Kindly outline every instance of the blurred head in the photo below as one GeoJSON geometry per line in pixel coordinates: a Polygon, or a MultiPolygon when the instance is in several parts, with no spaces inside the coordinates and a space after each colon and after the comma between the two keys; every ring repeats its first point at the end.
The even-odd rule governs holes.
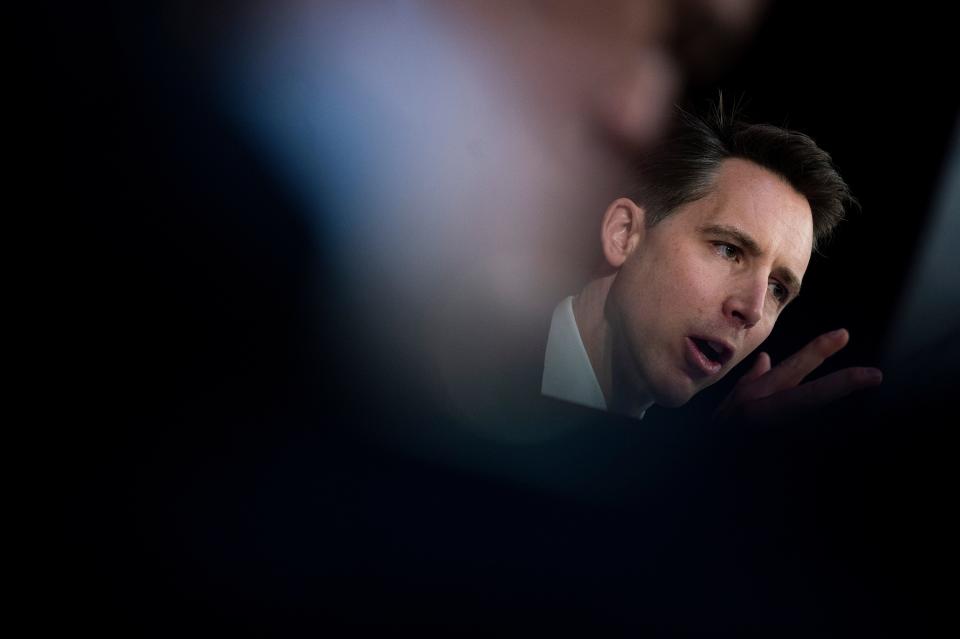
{"type": "Polygon", "coordinates": [[[766,125],[748,125],[724,119],[719,108],[714,118],[705,120],[685,114],[676,134],[645,165],[636,199],[620,198],[608,207],[602,223],[603,254],[610,273],[604,314],[610,330],[611,347],[612,407],[637,393],[665,406],[681,406],[699,391],[718,381],[768,337],[781,313],[797,295],[815,245],[827,237],[843,215],[844,205],[850,200],[849,191],[824,152],[807,136],[766,125]]]}
{"type": "Polygon", "coordinates": [[[353,333],[365,337],[353,352],[370,387],[444,403],[477,421],[495,422],[486,416],[524,400],[538,373],[537,343],[555,299],[590,273],[597,247],[582,240],[597,222],[584,212],[601,210],[631,177],[632,155],[649,148],[659,138],[688,71],[682,50],[709,50],[713,61],[721,48],[747,37],[760,0],[614,0],[596,4],[571,0],[477,0],[398,3],[380,0],[317,2],[290,0],[279,3],[254,2],[238,28],[231,29],[229,56],[218,52],[235,89],[223,94],[238,122],[251,122],[254,139],[267,150],[316,225],[353,333]],[[715,24],[724,24],[722,40],[711,37],[715,24]]]}

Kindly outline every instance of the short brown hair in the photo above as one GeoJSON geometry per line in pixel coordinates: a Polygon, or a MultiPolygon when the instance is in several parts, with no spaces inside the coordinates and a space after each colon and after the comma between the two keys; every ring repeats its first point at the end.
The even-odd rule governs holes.
{"type": "Polygon", "coordinates": [[[779,175],[808,200],[812,211],[814,232],[813,251],[829,239],[848,208],[858,206],[848,186],[836,169],[829,154],[823,150],[806,134],[766,124],[752,124],[740,119],[736,106],[729,113],[724,109],[722,98],[710,107],[705,117],[679,108],[675,125],[659,146],[640,160],[633,199],[646,210],[647,226],[654,226],[682,205],[705,197],[713,187],[717,172],[723,160],[730,158],[746,159],[779,175]]]}

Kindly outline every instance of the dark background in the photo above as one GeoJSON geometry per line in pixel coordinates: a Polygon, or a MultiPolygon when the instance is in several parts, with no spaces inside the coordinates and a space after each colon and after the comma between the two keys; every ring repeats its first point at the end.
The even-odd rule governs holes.
{"type": "MultiPolygon", "coordinates": [[[[41,218],[58,221],[50,234],[63,239],[51,339],[62,356],[51,399],[70,412],[42,437],[52,512],[45,623],[67,622],[109,634],[163,634],[184,628],[309,631],[364,626],[540,631],[548,627],[685,633],[843,636],[923,634],[950,622],[951,492],[955,438],[942,414],[956,385],[941,359],[923,367],[909,390],[894,383],[849,399],[797,427],[758,433],[713,432],[699,419],[724,395],[736,372],[675,416],[653,414],[642,432],[619,419],[544,400],[544,419],[596,422],[588,432],[539,449],[505,452],[505,465],[531,474],[484,474],[396,452],[365,433],[445,418],[412,401],[396,407],[349,383],[349,325],[337,315],[337,265],[324,268],[324,238],[308,234],[303,215],[258,156],[215,108],[202,45],[181,33],[173,8],[119,4],[50,9],[38,22],[37,58],[44,121],[38,132],[41,218]],[[329,292],[319,303],[303,291],[319,285],[329,292]]],[[[879,363],[958,116],[953,43],[946,14],[904,7],[837,12],[836,3],[777,3],[738,63],[721,77],[691,85],[689,98],[744,92],[752,118],[801,129],[830,151],[862,205],[808,272],[803,294],[766,345],[777,362],[821,331],[846,326],[852,342],[821,371],[879,363]]],[[[206,9],[204,28],[216,30],[217,9],[206,9]]]]}

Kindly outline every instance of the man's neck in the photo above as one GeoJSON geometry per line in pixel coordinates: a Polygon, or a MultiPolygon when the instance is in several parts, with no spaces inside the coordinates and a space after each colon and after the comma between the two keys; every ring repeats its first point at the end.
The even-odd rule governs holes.
{"type": "Polygon", "coordinates": [[[608,275],[591,281],[573,298],[573,312],[578,329],[592,367],[607,403],[608,408],[615,412],[635,415],[643,413],[654,401],[645,394],[638,394],[639,388],[632,389],[629,393],[615,392],[614,381],[613,338],[610,326],[604,314],[604,309],[613,277],[608,275]]]}

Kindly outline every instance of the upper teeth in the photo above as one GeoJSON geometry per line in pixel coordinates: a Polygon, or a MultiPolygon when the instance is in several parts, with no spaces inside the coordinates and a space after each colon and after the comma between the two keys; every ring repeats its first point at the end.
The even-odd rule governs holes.
{"type": "Polygon", "coordinates": [[[708,340],[707,342],[718,354],[722,354],[725,350],[722,344],[708,340]]]}

